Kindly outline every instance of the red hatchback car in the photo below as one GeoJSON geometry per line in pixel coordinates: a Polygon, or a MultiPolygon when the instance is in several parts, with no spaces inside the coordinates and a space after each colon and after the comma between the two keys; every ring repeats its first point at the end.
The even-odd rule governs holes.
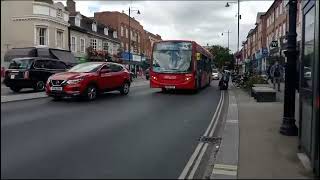
{"type": "Polygon", "coordinates": [[[52,97],[56,99],[60,99],[63,97],[70,96],[68,97],[81,96],[86,98],[89,100],[93,100],[97,97],[98,93],[115,90],[119,90],[121,94],[125,95],[129,93],[130,83],[130,72],[124,67],[120,64],[108,62],[88,62],[86,63],[78,64],[66,72],[58,73],[53,75],[48,78],[46,85],[46,91],[47,95],[52,97]]]}

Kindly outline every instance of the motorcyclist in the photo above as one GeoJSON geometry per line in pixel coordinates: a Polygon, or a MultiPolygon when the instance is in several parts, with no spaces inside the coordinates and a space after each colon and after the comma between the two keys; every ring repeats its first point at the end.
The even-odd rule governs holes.
{"type": "Polygon", "coordinates": [[[230,76],[229,73],[224,70],[222,72],[222,77],[219,82],[220,89],[228,89],[229,80],[230,76]],[[221,87],[224,86],[225,83],[225,87],[221,87]]]}

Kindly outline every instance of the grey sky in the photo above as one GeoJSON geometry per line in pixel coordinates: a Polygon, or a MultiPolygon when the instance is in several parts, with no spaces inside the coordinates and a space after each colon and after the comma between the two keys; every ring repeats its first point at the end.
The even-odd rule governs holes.
{"type": "MultiPolygon", "coordinates": [[[[132,13],[135,18],[142,24],[147,31],[161,35],[163,39],[183,39],[194,40],[202,45],[210,44],[208,45],[218,44],[227,47],[227,34],[221,35],[222,32],[231,31],[230,38],[230,48],[233,52],[236,51],[237,41],[237,4],[235,3],[230,4],[230,7],[226,8],[225,5],[227,1],[76,1],[76,9],[86,16],[93,16],[95,11],[120,11],[125,10],[127,12],[129,5],[134,8],[140,10],[141,14],[132,13]]],[[[243,17],[240,21],[240,42],[244,40],[249,30],[254,27],[257,12],[264,12],[270,7],[273,1],[242,1],[240,4],[240,13],[243,17]]]]}

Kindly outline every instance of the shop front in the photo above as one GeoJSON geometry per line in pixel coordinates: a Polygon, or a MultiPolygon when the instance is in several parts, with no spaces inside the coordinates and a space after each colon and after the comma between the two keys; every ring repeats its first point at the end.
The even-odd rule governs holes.
{"type": "Polygon", "coordinates": [[[303,1],[303,18],[302,39],[301,44],[302,46],[300,60],[300,84],[299,113],[299,150],[303,153],[309,158],[311,166],[315,174],[319,177],[319,130],[319,1],[314,1],[311,0],[307,1],[303,1]]]}

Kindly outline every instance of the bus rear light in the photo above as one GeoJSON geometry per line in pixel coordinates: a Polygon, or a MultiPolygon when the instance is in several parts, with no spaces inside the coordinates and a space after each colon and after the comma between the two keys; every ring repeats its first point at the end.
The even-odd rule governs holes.
{"type": "Polygon", "coordinates": [[[29,79],[29,71],[25,71],[24,74],[24,79],[29,79]]]}

